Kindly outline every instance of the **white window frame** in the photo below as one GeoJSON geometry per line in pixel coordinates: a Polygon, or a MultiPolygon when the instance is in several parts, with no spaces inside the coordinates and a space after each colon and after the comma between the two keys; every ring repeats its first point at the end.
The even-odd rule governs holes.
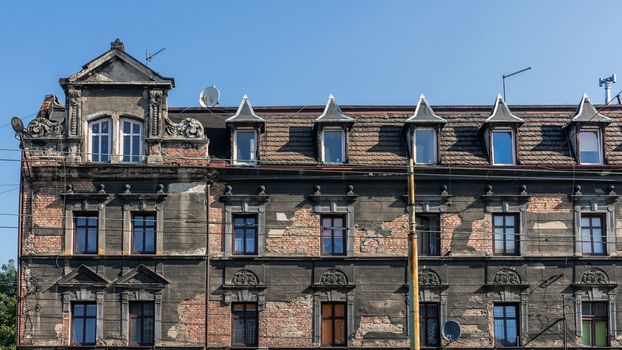
{"type": "Polygon", "coordinates": [[[577,136],[577,140],[579,152],[578,151],[579,164],[590,165],[599,165],[604,163],[604,152],[602,138],[602,132],[600,128],[582,128],[578,130],[577,136]],[[581,132],[596,132],[597,140],[597,147],[599,158],[597,163],[584,162],[581,158],[582,147],[581,142],[581,132]]]}
{"type": "Polygon", "coordinates": [[[322,131],[321,142],[322,140],[321,155],[321,161],[326,164],[342,164],[346,163],[346,147],[345,132],[342,127],[325,127],[322,131]],[[341,136],[341,149],[343,160],[340,162],[329,162],[325,160],[325,150],[326,146],[325,139],[325,131],[339,131],[341,136]]]}
{"type": "Polygon", "coordinates": [[[235,128],[233,135],[233,152],[232,156],[234,165],[248,165],[252,166],[257,164],[258,140],[258,134],[256,128],[235,128]],[[239,131],[244,132],[253,132],[254,136],[254,149],[251,149],[250,155],[251,155],[252,160],[238,160],[237,139],[238,133],[239,131]]]}
{"type": "Polygon", "coordinates": [[[88,123],[87,150],[88,160],[92,162],[103,163],[108,163],[112,162],[113,155],[114,153],[112,149],[113,145],[112,139],[113,137],[113,126],[114,124],[112,118],[106,117],[108,118],[102,118],[91,121],[88,123]],[[108,122],[108,134],[107,132],[108,140],[108,161],[94,160],[93,157],[93,137],[97,135],[99,142],[99,154],[101,159],[101,148],[102,144],[101,139],[101,135],[107,135],[101,132],[101,126],[104,122],[108,122]],[[96,134],[93,133],[93,125],[100,125],[100,132],[96,134]]]}
{"type": "MultiPolygon", "coordinates": [[[[144,158],[143,151],[143,122],[134,119],[126,118],[121,118],[119,124],[119,129],[118,146],[120,159],[118,160],[122,163],[138,163],[142,162],[144,158]],[[140,129],[138,135],[140,138],[138,154],[139,160],[136,162],[131,160],[131,158],[135,156],[133,153],[130,153],[130,160],[128,161],[124,161],[125,152],[124,145],[124,137],[128,134],[131,138],[136,135],[131,129],[130,132],[131,133],[127,134],[126,135],[123,129],[123,125],[125,122],[129,122],[132,130],[134,124],[139,125],[140,129]]],[[[133,142],[130,142],[130,148],[134,147],[133,146],[133,142]]]]}
{"type": "Polygon", "coordinates": [[[416,164],[425,164],[429,165],[434,164],[438,164],[438,149],[437,151],[438,135],[436,128],[424,127],[415,127],[413,131],[412,142],[412,150],[413,158],[416,164]],[[432,147],[433,155],[433,161],[428,163],[424,162],[417,161],[416,137],[418,129],[420,131],[432,131],[433,135],[433,143],[432,147]]]}
{"type": "Polygon", "coordinates": [[[490,147],[491,153],[492,165],[497,166],[501,166],[516,165],[516,142],[515,131],[511,128],[496,128],[491,131],[490,138],[490,147]],[[511,136],[511,147],[512,163],[505,163],[501,164],[496,162],[494,158],[495,151],[494,140],[494,132],[510,132],[511,136]]]}

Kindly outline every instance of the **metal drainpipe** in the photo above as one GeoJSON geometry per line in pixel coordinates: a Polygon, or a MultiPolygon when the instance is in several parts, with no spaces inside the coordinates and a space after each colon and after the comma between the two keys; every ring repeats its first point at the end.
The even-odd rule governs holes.
{"type": "Polygon", "coordinates": [[[211,189],[211,184],[207,182],[206,191],[206,236],[205,265],[205,303],[204,310],[205,314],[204,329],[205,329],[204,344],[205,349],[209,348],[208,347],[208,308],[209,296],[210,262],[210,245],[209,247],[210,239],[210,211],[211,205],[210,201],[211,189]]]}
{"type": "Polygon", "coordinates": [[[22,268],[21,263],[22,259],[21,255],[22,251],[23,227],[23,214],[24,208],[23,204],[24,196],[24,187],[23,164],[20,168],[20,188],[18,216],[18,237],[17,260],[17,277],[16,296],[17,300],[16,321],[16,344],[17,346],[21,345],[21,339],[20,335],[21,329],[20,325],[21,323],[21,313],[22,305],[21,290],[22,268]]]}

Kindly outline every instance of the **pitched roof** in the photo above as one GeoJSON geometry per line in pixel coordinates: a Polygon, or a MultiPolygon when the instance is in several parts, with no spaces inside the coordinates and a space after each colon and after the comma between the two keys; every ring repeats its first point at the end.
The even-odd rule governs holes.
{"type": "Polygon", "coordinates": [[[605,116],[599,113],[591,102],[588,96],[584,94],[578,106],[575,114],[572,118],[572,122],[579,122],[584,123],[588,122],[593,123],[611,123],[612,119],[605,116]]]}
{"type": "Polygon", "coordinates": [[[524,120],[516,116],[511,113],[502,96],[499,93],[496,98],[494,108],[492,114],[488,117],[484,123],[524,123],[524,120]]]}
{"type": "Polygon", "coordinates": [[[414,124],[444,124],[448,121],[436,115],[426,100],[424,95],[422,94],[419,99],[417,106],[413,115],[405,121],[405,123],[414,124]]]}
{"type": "Polygon", "coordinates": [[[158,86],[170,89],[174,86],[174,79],[162,76],[125,52],[123,43],[118,39],[111,43],[110,49],[96,58],[85,64],[80,71],[67,78],[61,78],[60,81],[61,86],[70,85],[99,85],[122,84],[134,84],[158,86]]]}
{"type": "Polygon", "coordinates": [[[242,100],[235,115],[225,120],[226,123],[265,123],[264,119],[256,115],[254,111],[247,95],[244,95],[242,100]]]}
{"type": "Polygon", "coordinates": [[[323,113],[314,121],[317,123],[332,122],[354,123],[356,120],[344,114],[339,106],[336,102],[334,96],[331,94],[329,97],[323,113]]]}

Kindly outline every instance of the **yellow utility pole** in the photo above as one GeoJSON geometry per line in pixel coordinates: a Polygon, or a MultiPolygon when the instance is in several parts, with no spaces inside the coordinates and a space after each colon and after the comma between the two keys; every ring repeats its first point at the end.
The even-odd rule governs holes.
{"type": "Polygon", "coordinates": [[[413,157],[409,157],[408,170],[408,180],[409,200],[408,204],[409,222],[408,245],[409,251],[410,285],[410,289],[411,318],[413,325],[413,329],[410,348],[412,350],[420,350],[419,303],[418,263],[418,253],[416,228],[415,219],[415,192],[414,169],[414,164],[413,157]]]}

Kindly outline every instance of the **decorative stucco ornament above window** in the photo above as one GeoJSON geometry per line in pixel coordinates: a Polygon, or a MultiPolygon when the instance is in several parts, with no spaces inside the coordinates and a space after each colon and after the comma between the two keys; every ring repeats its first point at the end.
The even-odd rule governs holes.
{"type": "Polygon", "coordinates": [[[520,127],[525,121],[512,113],[499,93],[496,98],[492,114],[486,119],[481,127],[490,164],[495,165],[512,165],[519,164],[520,160],[518,154],[518,132],[520,127]]]}
{"type": "Polygon", "coordinates": [[[584,94],[577,108],[577,110],[570,122],[566,127],[568,138],[570,142],[575,159],[579,164],[596,165],[606,163],[607,157],[604,146],[605,134],[606,126],[612,122],[612,119],[601,114],[599,112],[591,102],[588,96],[584,94]]]}

